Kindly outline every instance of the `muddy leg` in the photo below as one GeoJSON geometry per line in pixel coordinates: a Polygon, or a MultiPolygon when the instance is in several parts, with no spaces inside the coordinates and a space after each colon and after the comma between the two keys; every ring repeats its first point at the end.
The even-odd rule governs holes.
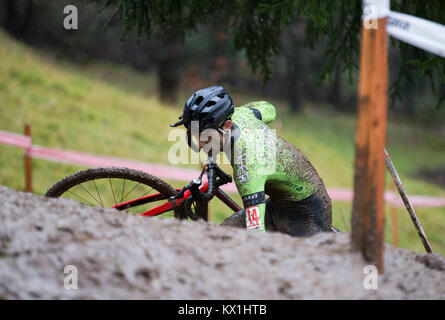
{"type": "MultiPolygon", "coordinates": [[[[231,216],[225,219],[221,224],[221,225],[242,228],[246,228],[246,216],[245,209],[243,209],[236,212],[231,216]]],[[[265,222],[266,231],[277,231],[277,230],[273,221],[274,210],[271,204],[270,199],[269,197],[266,201],[266,205],[265,222]]]]}
{"type": "Polygon", "coordinates": [[[284,233],[297,237],[308,237],[321,232],[332,231],[331,226],[332,217],[331,214],[331,203],[329,198],[324,196],[324,192],[320,191],[306,199],[296,202],[278,201],[270,203],[274,209],[273,220],[278,231],[284,233]]]}
{"type": "Polygon", "coordinates": [[[246,228],[246,221],[245,210],[243,209],[236,212],[232,215],[224,220],[221,224],[223,226],[229,226],[241,228],[246,228]]]}

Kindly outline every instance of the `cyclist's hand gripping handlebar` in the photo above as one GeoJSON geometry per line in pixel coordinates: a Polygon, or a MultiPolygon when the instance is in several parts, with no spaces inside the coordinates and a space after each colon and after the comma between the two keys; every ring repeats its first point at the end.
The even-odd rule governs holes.
{"type": "Polygon", "coordinates": [[[212,199],[214,195],[215,189],[215,168],[216,164],[212,162],[209,162],[208,167],[207,175],[208,181],[208,189],[207,193],[198,192],[200,193],[196,195],[192,193],[194,197],[194,200],[201,201],[208,201],[212,199]]]}
{"type": "Polygon", "coordinates": [[[207,166],[208,190],[205,194],[198,189],[202,182],[201,179],[194,179],[188,184],[178,193],[169,199],[172,200],[178,199],[183,197],[186,190],[190,190],[194,201],[207,201],[211,200],[214,196],[217,187],[224,184],[228,183],[232,181],[232,177],[219,168],[216,163],[212,159],[207,166]],[[216,178],[220,178],[217,180],[216,178]]]}

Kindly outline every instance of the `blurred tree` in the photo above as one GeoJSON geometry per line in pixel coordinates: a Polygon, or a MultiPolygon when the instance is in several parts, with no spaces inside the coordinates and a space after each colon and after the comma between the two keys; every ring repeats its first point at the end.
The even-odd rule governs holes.
{"type": "MultiPolygon", "coordinates": [[[[122,33],[122,21],[118,13],[119,1],[112,1],[108,7],[79,0],[70,0],[70,4],[77,5],[79,12],[79,30],[64,30],[63,25],[63,8],[67,2],[46,0],[0,0],[0,24],[14,35],[30,44],[50,49],[54,55],[84,63],[100,60],[129,65],[140,71],[156,73],[157,88],[147,85],[147,92],[160,95],[164,101],[175,102],[179,86],[189,92],[213,83],[220,83],[248,93],[278,98],[286,97],[290,105],[296,110],[307,102],[328,103],[342,111],[356,111],[356,90],[353,85],[357,78],[354,64],[357,57],[354,53],[358,48],[356,19],[348,15],[349,9],[324,16],[334,21],[324,23],[326,27],[339,24],[338,20],[345,20],[338,27],[345,33],[343,42],[326,35],[313,39],[307,36],[313,22],[296,13],[281,29],[281,19],[275,20],[280,34],[277,44],[279,49],[265,60],[259,59],[253,74],[249,58],[263,54],[267,56],[268,36],[261,42],[259,35],[263,24],[272,15],[287,17],[281,13],[287,1],[263,1],[261,6],[244,0],[234,5],[233,12],[226,8],[232,2],[213,1],[214,7],[206,1],[196,4],[192,1],[187,4],[212,8],[203,18],[192,19],[182,19],[184,26],[178,27],[182,23],[166,19],[165,23],[153,25],[152,36],[144,38],[136,22],[132,30],[122,33]],[[268,82],[263,83],[266,74],[261,67],[261,61],[267,61],[269,68],[268,82]],[[247,14],[248,8],[253,8],[252,17],[245,21],[241,17],[247,14]],[[351,67],[341,61],[346,59],[353,62],[351,67]],[[340,53],[345,50],[349,53],[342,59],[340,53]],[[237,12],[240,3],[245,3],[241,11],[237,12]],[[236,45],[249,46],[249,51],[236,45]],[[174,26],[175,32],[164,29],[174,26]],[[251,29],[244,24],[254,24],[251,29]],[[187,45],[181,47],[181,40],[187,45]],[[251,50],[259,51],[254,55],[251,50]]],[[[416,54],[422,54],[422,51],[392,40],[389,54],[391,73],[393,110],[410,117],[427,118],[426,114],[437,104],[437,96],[445,97],[438,84],[442,83],[440,69],[443,59],[426,60],[426,64],[416,64],[416,54]],[[419,81],[415,75],[417,71],[422,73],[425,81],[419,81]],[[436,65],[436,69],[427,69],[436,65]]],[[[351,1],[348,5],[354,9],[358,2],[351,1]]],[[[310,1],[302,0],[301,4],[308,6],[308,11],[310,1]]],[[[400,1],[392,0],[393,6],[397,6],[400,1]]],[[[326,3],[320,3],[320,8],[326,8],[326,3]]],[[[404,12],[412,9],[399,8],[404,12]]]]}
{"type": "MultiPolygon", "coordinates": [[[[136,28],[141,36],[144,33],[149,35],[155,30],[170,24],[176,25],[183,37],[190,30],[195,30],[197,25],[219,17],[226,21],[226,25],[233,34],[233,46],[236,51],[244,51],[253,71],[259,70],[265,80],[269,80],[271,58],[277,54],[281,47],[280,37],[283,29],[293,24],[296,18],[306,21],[305,36],[306,42],[312,49],[321,37],[328,37],[328,42],[325,51],[326,61],[321,79],[326,79],[334,70],[338,60],[342,61],[346,70],[351,74],[357,67],[362,7],[362,0],[343,1],[293,0],[216,0],[212,1],[198,0],[183,1],[171,0],[87,0],[102,3],[106,6],[117,4],[116,14],[124,27],[124,34],[136,28]]],[[[429,78],[435,87],[434,78],[445,83],[445,60],[413,47],[399,43],[399,51],[402,57],[402,66],[398,72],[401,76],[397,78],[390,88],[391,98],[394,100],[401,97],[400,93],[401,79],[411,75],[415,65],[420,81],[429,78]],[[411,55],[415,59],[407,59],[411,55]]],[[[441,0],[420,1],[412,0],[392,0],[392,9],[423,18],[445,24],[445,2],[441,0]]]]}
{"type": "Polygon", "coordinates": [[[220,28],[218,23],[212,23],[208,25],[208,32],[207,36],[209,44],[209,50],[208,55],[210,59],[209,64],[209,70],[212,70],[210,77],[210,83],[223,83],[229,80],[230,76],[230,68],[231,70],[230,62],[228,58],[228,38],[226,32],[220,28]]]}
{"type": "Polygon", "coordinates": [[[156,62],[157,60],[158,88],[159,96],[161,101],[168,104],[175,104],[177,100],[180,81],[180,73],[179,68],[181,64],[183,55],[183,50],[180,45],[180,34],[174,25],[165,28],[163,32],[157,36],[162,39],[161,41],[162,45],[158,47],[156,62]]]}
{"type": "Polygon", "coordinates": [[[300,22],[296,24],[293,28],[288,28],[283,34],[282,40],[286,66],[286,78],[287,98],[290,108],[295,112],[300,112],[302,107],[302,102],[304,98],[304,94],[303,85],[305,72],[303,72],[305,62],[303,58],[304,53],[300,49],[302,48],[304,41],[304,24],[300,22]]]}
{"type": "Polygon", "coordinates": [[[5,29],[18,38],[27,40],[29,37],[29,32],[31,28],[34,18],[35,6],[35,0],[4,0],[4,4],[6,16],[5,23],[4,22],[5,29]]]}
{"type": "Polygon", "coordinates": [[[329,89],[328,92],[327,101],[331,104],[336,108],[340,110],[344,110],[345,109],[345,105],[342,100],[342,92],[341,87],[342,89],[341,76],[341,66],[340,62],[337,62],[336,66],[334,67],[332,84],[329,89]]]}

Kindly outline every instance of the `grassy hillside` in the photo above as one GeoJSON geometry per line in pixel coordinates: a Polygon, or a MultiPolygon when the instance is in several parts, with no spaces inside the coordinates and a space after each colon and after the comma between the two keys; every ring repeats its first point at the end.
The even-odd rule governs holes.
{"type": "MultiPolygon", "coordinates": [[[[121,66],[111,65],[75,65],[59,61],[51,56],[26,47],[0,32],[0,129],[21,133],[25,122],[31,123],[33,140],[35,144],[135,159],[144,161],[168,164],[168,151],[174,142],[168,141],[169,123],[175,121],[183,105],[165,106],[156,99],[153,75],[139,73],[121,66]]],[[[312,161],[328,187],[352,187],[353,178],[355,117],[330,111],[325,108],[307,107],[302,115],[295,116],[289,112],[284,101],[272,101],[278,109],[278,118],[272,125],[280,134],[303,151],[312,161]]],[[[445,132],[433,129],[420,127],[395,118],[389,120],[387,148],[397,168],[409,194],[417,194],[445,196],[445,189],[419,179],[415,173],[421,168],[440,168],[445,162],[445,132]]],[[[0,184],[21,190],[24,186],[23,175],[23,150],[0,145],[0,184]]],[[[43,194],[55,181],[81,168],[34,159],[34,192],[43,194]]],[[[433,248],[445,254],[445,208],[435,209],[418,208],[417,212],[427,234],[431,240],[433,248]]],[[[398,209],[400,246],[422,252],[422,246],[405,210],[398,209]]],[[[334,224],[342,230],[348,231],[351,207],[349,203],[333,203],[334,224]]],[[[213,220],[219,222],[230,213],[216,199],[211,206],[213,220]]],[[[233,90],[234,101],[238,105],[263,97],[246,96],[233,90]]],[[[387,218],[386,241],[391,242],[390,222],[387,218]]],[[[169,181],[174,187],[181,187],[185,182],[169,181]]]]}

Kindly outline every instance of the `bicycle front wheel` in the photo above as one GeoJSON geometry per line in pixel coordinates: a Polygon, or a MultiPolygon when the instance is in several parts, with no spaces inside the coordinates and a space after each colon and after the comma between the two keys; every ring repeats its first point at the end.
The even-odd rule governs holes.
{"type": "MultiPolygon", "coordinates": [[[[92,206],[112,208],[133,199],[137,199],[155,194],[160,194],[156,198],[160,200],[128,207],[122,207],[120,210],[126,213],[136,215],[158,206],[166,202],[170,196],[174,195],[177,191],[167,183],[160,179],[145,172],[128,168],[116,167],[106,167],[83,170],[66,177],[56,183],[46,192],[45,196],[50,197],[56,197],[73,198],[84,204],[92,206]]],[[[187,216],[183,208],[177,208],[161,215],[164,217],[172,217],[185,219],[187,216]]]]}

